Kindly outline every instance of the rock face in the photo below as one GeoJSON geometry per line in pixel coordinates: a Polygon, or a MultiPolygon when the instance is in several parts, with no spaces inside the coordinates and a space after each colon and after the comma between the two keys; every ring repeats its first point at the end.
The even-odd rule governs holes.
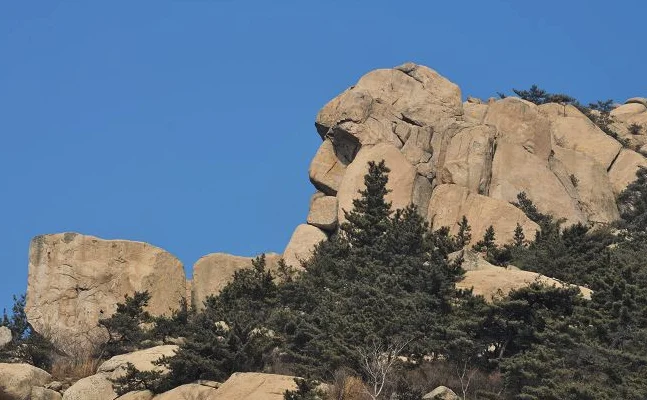
{"type": "Polygon", "coordinates": [[[313,225],[301,224],[295,230],[283,254],[283,258],[286,264],[295,268],[301,268],[301,262],[309,259],[312,255],[315,246],[322,241],[327,240],[328,236],[321,230],[313,225]]]}
{"type": "MultiPolygon", "coordinates": [[[[632,181],[639,166],[647,166],[647,160],[641,154],[623,148],[622,144],[605,133],[574,106],[551,103],[539,106],[519,98],[491,99],[486,102],[470,97],[462,104],[460,88],[429,68],[409,63],[392,69],[375,70],[360,78],[358,82],[325,105],[317,116],[315,126],[324,141],[311,165],[310,176],[315,187],[329,197],[336,196],[338,223],[344,222],[344,211],[352,209],[352,201],[363,188],[363,176],[367,170],[366,162],[383,160],[390,169],[388,199],[396,209],[414,203],[435,229],[447,225],[454,231],[459,220],[466,215],[473,228],[473,237],[478,238],[488,225],[493,224],[499,243],[510,241],[516,223],[520,223],[530,238],[537,226],[510,205],[522,191],[533,201],[540,211],[566,220],[566,224],[605,224],[619,219],[615,196],[632,181]]],[[[626,131],[630,124],[642,124],[647,115],[647,100],[634,98],[612,112],[616,120],[626,131]]],[[[334,201],[328,198],[327,214],[334,201]]],[[[647,139],[647,118],[643,135],[647,139]]],[[[647,140],[640,142],[647,148],[647,140]]]]}
{"type": "Polygon", "coordinates": [[[57,346],[71,354],[88,349],[106,340],[105,332],[97,325],[100,318],[110,316],[116,309],[116,304],[123,301],[125,295],[131,295],[136,291],[148,291],[153,295],[147,309],[153,315],[165,314],[178,307],[180,301],[185,295],[185,279],[183,267],[179,260],[166,251],[145,243],[120,240],[106,240],[74,233],[36,236],[31,243],[29,255],[29,269],[27,295],[25,310],[29,321],[38,332],[51,337],[57,346]]]}
{"type": "Polygon", "coordinates": [[[0,363],[0,399],[15,400],[27,400],[32,398],[36,394],[42,392],[43,386],[51,380],[50,374],[45,371],[28,364],[16,364],[0,363]]]}
{"type": "MultiPolygon", "coordinates": [[[[217,295],[227,283],[231,281],[235,272],[245,268],[251,268],[253,258],[247,257],[236,256],[224,253],[214,253],[202,257],[194,264],[191,291],[192,304],[200,310],[204,307],[204,302],[209,295],[217,295]]],[[[276,270],[281,256],[274,253],[266,253],[266,266],[271,270],[276,270]]]]}
{"type": "Polygon", "coordinates": [[[511,243],[517,223],[521,225],[527,238],[532,238],[539,227],[536,223],[528,219],[523,212],[507,202],[470,192],[468,188],[451,184],[438,185],[434,191],[430,202],[427,216],[431,226],[435,230],[443,226],[449,226],[451,235],[459,232],[457,223],[464,215],[470,222],[472,233],[472,239],[474,243],[482,238],[487,228],[491,225],[495,228],[497,244],[511,243]]]}
{"type": "Polygon", "coordinates": [[[12,341],[12,335],[11,331],[8,327],[4,326],[0,326],[0,350],[12,341]]]}
{"type": "Polygon", "coordinates": [[[333,231],[337,227],[338,221],[338,214],[337,216],[338,205],[337,198],[333,196],[324,196],[316,194],[311,201],[309,215],[308,213],[307,220],[308,224],[312,225],[327,231],[333,231]]]}

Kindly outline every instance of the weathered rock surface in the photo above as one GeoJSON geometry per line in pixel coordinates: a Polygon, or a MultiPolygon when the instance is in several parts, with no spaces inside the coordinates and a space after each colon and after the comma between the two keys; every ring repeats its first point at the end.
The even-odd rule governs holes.
{"type": "Polygon", "coordinates": [[[432,391],[424,395],[422,399],[425,400],[459,400],[460,398],[450,389],[444,386],[439,386],[432,391]]]}
{"type": "Polygon", "coordinates": [[[151,400],[154,396],[154,395],[151,391],[147,390],[139,390],[141,391],[137,391],[129,392],[123,395],[118,397],[117,400],[151,400]]]}
{"type": "Polygon", "coordinates": [[[294,390],[296,387],[293,376],[258,373],[234,373],[228,380],[223,383],[210,399],[215,400],[282,400],[285,390],[294,390]]]}
{"type": "Polygon", "coordinates": [[[495,126],[499,134],[500,140],[509,143],[519,145],[528,152],[534,155],[540,160],[547,160],[551,150],[551,138],[550,123],[544,114],[540,113],[538,108],[535,104],[513,97],[509,97],[498,101],[490,105],[484,120],[484,124],[489,124],[495,126]]]}
{"type": "Polygon", "coordinates": [[[112,400],[118,398],[118,394],[114,392],[112,384],[105,374],[96,374],[82,379],[78,381],[64,392],[63,396],[63,400],[112,400]]]}
{"type": "Polygon", "coordinates": [[[570,149],[585,154],[600,164],[606,170],[611,164],[618,154],[621,148],[621,144],[606,134],[588,119],[577,117],[553,117],[551,121],[551,130],[556,149],[560,147],[570,149]]]}
{"type": "Polygon", "coordinates": [[[517,202],[517,195],[521,192],[525,192],[541,212],[551,214],[558,218],[565,218],[568,225],[586,221],[582,212],[578,207],[577,201],[572,197],[559,179],[550,169],[546,161],[537,157],[521,147],[509,143],[501,142],[497,147],[492,166],[492,179],[489,194],[492,198],[498,199],[508,202],[517,202]]]}
{"type": "Polygon", "coordinates": [[[610,223],[619,219],[619,214],[614,195],[606,169],[593,159],[583,153],[558,147],[555,147],[554,153],[555,157],[565,168],[564,176],[557,172],[557,168],[551,167],[562,183],[565,188],[572,186],[575,191],[580,208],[584,213],[589,222],[598,223],[610,223]]]}
{"type": "MultiPolygon", "coordinates": [[[[29,400],[32,395],[32,391],[34,387],[42,387],[51,380],[50,374],[43,370],[28,364],[18,364],[0,363],[0,399],[15,400],[29,400]]],[[[37,388],[35,392],[41,392],[37,388]]]]}
{"type": "MultiPolygon", "coordinates": [[[[236,256],[224,253],[213,253],[202,257],[194,264],[191,294],[193,304],[198,310],[204,307],[204,302],[209,295],[217,295],[227,283],[231,281],[236,271],[247,268],[251,268],[253,257],[248,257],[236,256]]],[[[275,253],[265,253],[266,261],[266,266],[271,270],[276,270],[281,256],[275,253]]]]}
{"type": "Polygon", "coordinates": [[[12,335],[11,331],[8,327],[4,326],[0,326],[0,349],[4,347],[12,341],[12,335]]]}
{"type": "Polygon", "coordinates": [[[337,198],[334,196],[315,196],[311,201],[309,213],[307,219],[308,224],[312,225],[327,231],[332,231],[337,227],[338,219],[338,210],[337,198]]]}
{"type": "Polygon", "coordinates": [[[647,167],[647,159],[640,154],[627,149],[622,149],[609,171],[609,177],[614,191],[617,195],[628,186],[632,182],[636,179],[636,173],[640,167],[647,167]]]}
{"type": "Polygon", "coordinates": [[[305,224],[301,224],[295,229],[287,246],[283,254],[283,258],[286,264],[295,268],[301,268],[301,262],[305,261],[311,257],[313,253],[314,247],[322,241],[327,240],[328,236],[320,229],[314,226],[305,224]]]}
{"type": "Polygon", "coordinates": [[[170,357],[174,355],[178,349],[178,345],[162,345],[129,353],[117,355],[102,363],[97,370],[97,373],[105,374],[110,379],[116,379],[124,376],[127,370],[128,363],[133,364],[135,368],[141,371],[158,371],[164,373],[169,372],[166,367],[153,364],[153,361],[157,361],[164,356],[170,357]]]}
{"type": "Polygon", "coordinates": [[[512,241],[517,223],[521,225],[527,238],[534,238],[534,233],[539,229],[538,225],[526,217],[524,213],[514,206],[506,202],[470,192],[467,188],[457,185],[444,184],[435,188],[429,206],[427,216],[433,231],[447,225],[450,229],[450,233],[455,234],[459,231],[457,224],[465,215],[472,229],[472,241],[476,242],[482,238],[487,228],[492,225],[495,230],[497,243],[504,244],[512,241]]]}
{"type": "MultiPolygon", "coordinates": [[[[481,295],[488,302],[506,295],[511,291],[522,288],[536,282],[551,286],[563,287],[567,286],[564,282],[533,272],[520,270],[514,267],[503,268],[492,265],[481,259],[476,262],[472,261],[477,268],[466,271],[463,280],[457,282],[456,287],[460,289],[472,289],[474,295],[481,295]]],[[[590,299],[592,292],[589,288],[579,287],[584,298],[590,299]]],[[[475,258],[474,253],[469,251],[462,257],[471,260],[475,258]]]]}
{"type": "Polygon", "coordinates": [[[353,159],[357,150],[358,144],[351,140],[347,140],[330,138],[325,140],[321,145],[310,165],[309,172],[310,180],[316,188],[326,194],[334,196],[338,190],[345,172],[346,167],[353,159]]]}
{"type": "Polygon", "coordinates": [[[30,400],[61,400],[62,396],[59,392],[49,389],[42,387],[32,387],[31,395],[30,400]]]}
{"type": "Polygon", "coordinates": [[[414,182],[416,178],[416,170],[396,147],[387,143],[381,143],[374,146],[363,147],[357,155],[353,163],[349,165],[339,190],[337,197],[339,204],[338,218],[340,222],[345,221],[344,210],[349,211],[353,209],[353,200],[360,197],[359,190],[365,190],[364,177],[368,171],[368,161],[380,162],[382,159],[390,170],[387,189],[391,191],[385,198],[392,203],[392,209],[403,208],[412,203],[414,186],[414,182]]]}
{"type": "Polygon", "coordinates": [[[106,340],[105,332],[97,324],[100,318],[110,316],[116,309],[116,304],[123,301],[125,295],[131,295],[136,291],[147,291],[153,295],[146,310],[155,315],[165,314],[178,307],[179,302],[185,295],[185,278],[182,265],[178,259],[166,251],[146,243],[121,240],[105,240],[95,237],[72,233],[36,236],[31,243],[29,255],[29,269],[27,295],[25,310],[29,321],[37,332],[51,336],[55,344],[73,354],[80,349],[87,349],[106,340]]]}
{"type": "Polygon", "coordinates": [[[496,131],[492,126],[476,125],[462,130],[452,138],[445,155],[442,176],[442,182],[447,183],[453,183],[464,187],[473,192],[483,194],[487,193],[490,183],[490,179],[495,143],[496,131]]]}
{"type": "Polygon", "coordinates": [[[398,148],[402,147],[411,135],[421,129],[434,131],[443,126],[446,120],[463,115],[460,88],[434,71],[426,67],[409,63],[392,69],[383,69],[372,71],[361,78],[355,85],[327,104],[318,114],[316,124],[321,137],[335,137],[340,134],[345,134],[356,138],[361,145],[369,145],[385,142],[391,143],[398,148]]]}
{"type": "MultiPolygon", "coordinates": [[[[518,98],[490,99],[486,102],[472,97],[461,103],[460,88],[431,69],[410,63],[391,69],[375,70],[361,77],[358,82],[325,105],[317,115],[316,128],[324,141],[311,167],[311,179],[317,189],[338,200],[338,223],[344,222],[344,210],[350,210],[359,190],[363,189],[363,175],[367,172],[366,162],[384,160],[391,169],[388,200],[398,209],[413,202],[434,226],[446,215],[463,213],[462,205],[439,202],[441,191],[434,195],[434,187],[450,184],[467,189],[470,196],[479,195],[504,203],[515,202],[520,192],[525,192],[541,212],[566,220],[564,226],[576,223],[592,224],[609,223],[619,218],[614,196],[635,178],[636,167],[647,163],[643,156],[622,148],[622,144],[605,133],[574,105],[552,103],[539,106],[518,98]],[[325,174],[335,178],[324,183],[325,174]],[[450,211],[441,211],[441,204],[450,211]]],[[[633,141],[647,148],[647,102],[642,98],[635,98],[611,112],[626,132],[630,123],[644,123],[645,133],[633,141]]],[[[518,211],[491,218],[499,239],[508,238],[518,219],[518,211]]],[[[454,228],[454,218],[448,217],[441,222],[454,228]]],[[[475,222],[478,212],[473,212],[475,222]]]]}
{"type": "Polygon", "coordinates": [[[213,400],[217,399],[216,395],[217,389],[210,386],[197,383],[188,384],[182,385],[171,390],[153,397],[154,400],[213,400]]]}

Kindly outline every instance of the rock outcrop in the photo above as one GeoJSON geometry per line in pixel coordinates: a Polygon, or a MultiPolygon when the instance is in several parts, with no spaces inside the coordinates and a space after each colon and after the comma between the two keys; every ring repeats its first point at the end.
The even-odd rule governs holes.
{"type": "Polygon", "coordinates": [[[439,386],[432,391],[426,394],[421,398],[424,400],[458,400],[461,398],[452,391],[452,390],[444,386],[439,386]]]}
{"type": "Polygon", "coordinates": [[[0,363],[0,399],[13,400],[26,400],[31,399],[37,396],[47,395],[48,391],[43,388],[51,379],[51,375],[45,371],[28,364],[18,364],[0,363]]]}
{"type": "Polygon", "coordinates": [[[11,331],[8,327],[4,326],[0,326],[0,350],[12,341],[12,335],[11,331]]]}
{"type": "Polygon", "coordinates": [[[112,400],[118,398],[118,394],[114,391],[112,383],[106,374],[96,374],[80,379],[64,392],[62,399],[65,400],[112,400]]]}
{"type": "Polygon", "coordinates": [[[296,386],[293,376],[258,373],[234,373],[218,388],[210,399],[215,400],[282,400],[285,390],[294,390],[296,386]]]}
{"type": "MultiPolygon", "coordinates": [[[[466,271],[464,277],[461,281],[457,282],[456,287],[460,289],[472,289],[472,294],[483,296],[486,301],[490,302],[497,298],[507,295],[510,291],[522,288],[534,282],[541,283],[550,286],[564,287],[570,285],[549,277],[533,272],[520,270],[512,265],[505,268],[495,266],[487,262],[479,255],[473,251],[469,250],[462,250],[451,255],[451,259],[462,255],[464,261],[462,265],[466,271]]],[[[582,296],[587,299],[591,299],[592,290],[580,286],[579,288],[582,296]]]]}
{"type": "Polygon", "coordinates": [[[102,374],[110,379],[116,379],[125,376],[129,362],[139,371],[155,371],[163,373],[169,372],[166,367],[152,363],[165,356],[170,357],[176,353],[178,349],[178,345],[164,345],[136,351],[130,353],[117,355],[102,363],[97,370],[97,374],[102,374]]]}
{"type": "Polygon", "coordinates": [[[155,315],[165,314],[178,307],[185,294],[185,277],[183,267],[179,260],[168,252],[146,243],[121,240],[108,240],[72,233],[37,236],[32,240],[29,253],[29,269],[26,305],[25,310],[29,321],[38,332],[50,337],[57,346],[69,354],[76,354],[81,350],[85,351],[107,340],[105,331],[98,326],[99,319],[110,316],[116,309],[116,303],[124,301],[124,295],[131,295],[136,291],[148,291],[153,295],[146,310],[155,315]]]}
{"type": "MultiPolygon", "coordinates": [[[[647,159],[637,152],[624,148],[621,143],[605,133],[574,106],[552,103],[539,106],[519,98],[491,99],[485,102],[471,97],[461,104],[461,91],[456,85],[429,68],[409,63],[390,69],[375,70],[360,78],[358,82],[325,105],[317,116],[315,125],[323,143],[310,166],[310,177],[315,187],[327,196],[327,216],[336,196],[338,223],[344,222],[344,210],[352,209],[352,201],[362,188],[367,162],[384,160],[390,170],[388,199],[396,209],[414,203],[435,229],[445,225],[454,230],[458,221],[466,214],[471,225],[478,225],[472,238],[477,240],[486,226],[493,225],[500,243],[509,242],[516,223],[520,223],[530,235],[538,227],[510,206],[523,191],[541,211],[565,220],[567,224],[607,224],[620,218],[614,197],[635,179],[637,168],[647,165],[647,159]]],[[[635,97],[612,113],[619,125],[642,124],[647,115],[647,100],[635,97]]],[[[321,206],[312,201],[310,215],[320,214],[321,206]]],[[[647,119],[643,136],[647,139],[647,119]]]]}
{"type": "MultiPolygon", "coordinates": [[[[191,292],[192,304],[199,310],[204,307],[204,302],[209,295],[217,295],[226,284],[230,282],[236,271],[247,268],[251,268],[253,258],[247,257],[236,256],[224,253],[212,253],[201,258],[194,264],[193,271],[193,278],[191,282],[191,292]]],[[[266,266],[274,272],[277,268],[281,256],[275,253],[265,253],[266,261],[266,266]]]]}
{"type": "Polygon", "coordinates": [[[314,226],[305,224],[300,224],[294,231],[289,242],[284,251],[283,258],[286,264],[291,267],[300,269],[303,261],[305,261],[310,258],[316,245],[323,241],[329,239],[326,233],[320,229],[314,226]]]}

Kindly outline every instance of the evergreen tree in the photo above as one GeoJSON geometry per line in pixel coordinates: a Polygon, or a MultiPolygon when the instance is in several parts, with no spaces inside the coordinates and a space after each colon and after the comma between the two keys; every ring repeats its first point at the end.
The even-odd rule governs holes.
{"type": "Polygon", "coordinates": [[[140,346],[142,341],[148,338],[147,332],[143,329],[142,325],[153,321],[151,316],[144,308],[149,304],[150,296],[147,290],[143,292],[135,292],[133,296],[125,295],[123,303],[118,303],[116,311],[111,317],[100,320],[98,324],[106,328],[109,338],[102,351],[102,355],[109,356],[130,352],[136,350],[140,346]]]}
{"type": "Polygon", "coordinates": [[[361,197],[353,200],[353,209],[350,211],[344,210],[345,217],[347,221],[341,225],[341,229],[346,235],[351,245],[357,247],[367,247],[374,246],[387,229],[388,219],[391,213],[391,204],[385,200],[385,196],[389,192],[386,188],[389,170],[386,166],[384,160],[378,163],[371,161],[368,164],[368,173],[364,179],[365,189],[359,192],[361,197]]]}
{"type": "Polygon", "coordinates": [[[456,245],[459,249],[465,247],[470,242],[472,238],[471,233],[471,228],[465,215],[463,215],[461,220],[458,224],[459,230],[456,236],[456,245]]]}
{"type": "Polygon", "coordinates": [[[495,237],[495,233],[494,229],[491,224],[486,230],[482,239],[477,242],[473,247],[474,251],[481,252],[489,253],[496,248],[495,237]]]}
{"type": "Polygon", "coordinates": [[[640,167],[636,174],[637,177],[635,181],[629,184],[625,190],[618,195],[618,206],[621,212],[621,216],[629,228],[635,231],[647,230],[647,168],[640,167]]]}
{"type": "Polygon", "coordinates": [[[513,242],[514,247],[518,247],[516,248],[523,247],[525,244],[525,237],[522,226],[518,223],[517,223],[514,231],[513,242]]]}

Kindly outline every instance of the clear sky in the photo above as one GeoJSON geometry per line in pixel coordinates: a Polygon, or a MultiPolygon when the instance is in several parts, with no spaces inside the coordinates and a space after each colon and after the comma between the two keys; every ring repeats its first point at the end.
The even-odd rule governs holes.
{"type": "Polygon", "coordinates": [[[282,252],[295,226],[305,220],[309,197],[313,192],[306,170],[320,142],[313,124],[318,109],[368,71],[412,61],[430,66],[461,86],[464,96],[488,97],[511,88],[526,88],[535,82],[550,91],[571,93],[585,102],[611,98],[619,102],[634,96],[647,96],[647,1],[606,1],[338,1],[299,0],[289,1],[198,0],[104,1],[0,1],[0,308],[11,306],[11,296],[26,290],[29,241],[34,235],[70,231],[99,236],[146,241],[178,255],[188,271],[199,257],[215,251],[249,256],[265,251],[282,252]]]}

